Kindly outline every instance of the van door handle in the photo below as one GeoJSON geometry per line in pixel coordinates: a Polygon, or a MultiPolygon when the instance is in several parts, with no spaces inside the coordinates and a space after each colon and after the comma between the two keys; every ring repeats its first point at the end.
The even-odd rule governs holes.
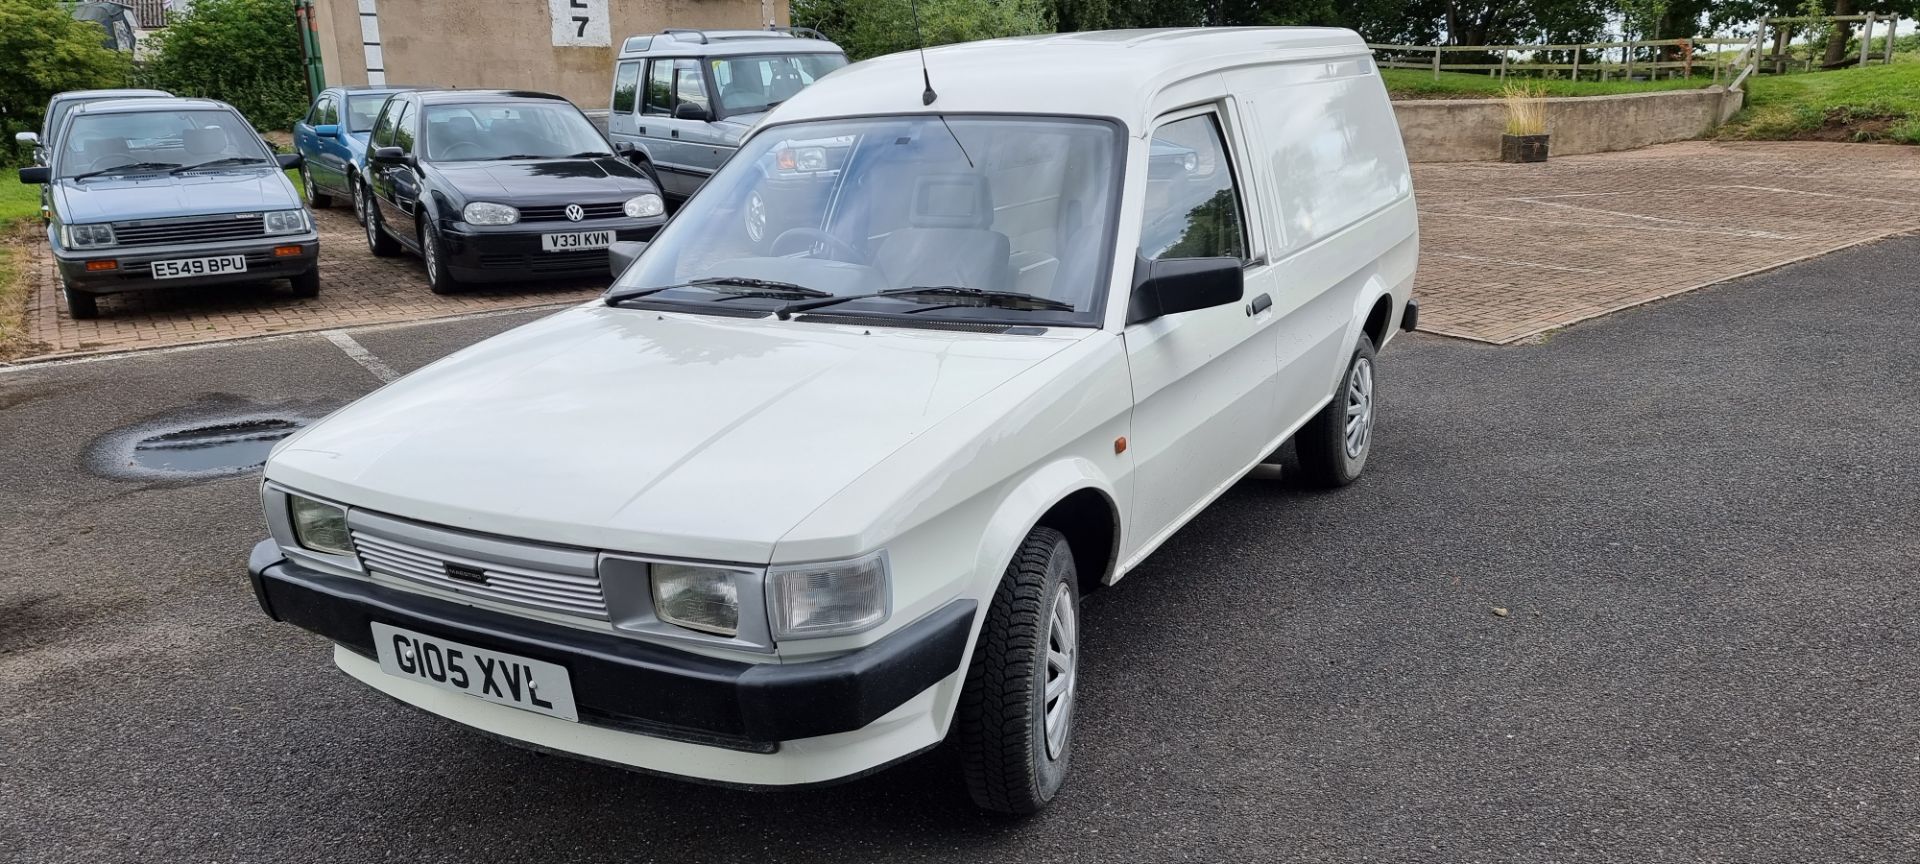
{"type": "Polygon", "coordinates": [[[1253,298],[1246,308],[1246,314],[1250,317],[1256,316],[1270,308],[1273,304],[1269,294],[1263,293],[1253,298]]]}
{"type": "Polygon", "coordinates": [[[676,129],[670,131],[671,137],[678,138],[680,137],[680,131],[676,129]]]}

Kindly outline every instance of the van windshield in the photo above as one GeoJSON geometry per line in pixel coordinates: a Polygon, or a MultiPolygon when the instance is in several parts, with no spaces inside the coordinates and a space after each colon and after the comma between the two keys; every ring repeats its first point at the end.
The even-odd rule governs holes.
{"type": "Polygon", "coordinates": [[[848,64],[844,55],[828,53],[808,53],[792,55],[760,55],[714,58],[709,61],[718,95],[718,117],[760,113],[788,99],[830,72],[848,64]]]}
{"type": "Polygon", "coordinates": [[[1018,320],[1039,324],[1096,323],[1111,266],[1112,221],[1122,135],[1107,121],[1038,117],[911,116],[786,124],[754,136],[684,207],[615,286],[615,293],[723,281],[744,284],[779,282],[818,298],[869,295],[892,289],[937,288],[949,294],[938,303],[922,297],[863,300],[819,309],[821,313],[912,314],[915,319],[1018,320]],[[1025,295],[1021,303],[992,302],[987,293],[1025,295]]]}
{"type": "Polygon", "coordinates": [[[207,110],[161,110],[77,115],[60,143],[57,176],[70,179],[80,175],[161,170],[185,166],[244,159],[264,164],[271,157],[250,125],[236,113],[211,108],[207,110]]]}

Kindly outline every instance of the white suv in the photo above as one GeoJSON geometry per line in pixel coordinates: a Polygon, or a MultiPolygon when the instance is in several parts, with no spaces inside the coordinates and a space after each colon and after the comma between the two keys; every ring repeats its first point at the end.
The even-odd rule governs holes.
{"type": "Polygon", "coordinates": [[[1375,352],[1412,320],[1417,231],[1409,174],[1386,94],[1362,40],[1343,30],[1263,29],[1056,35],[927,50],[930,104],[915,53],[853,65],[781,105],[600,299],[475,345],[374,393],[282,443],[264,468],[269,539],[253,550],[251,580],[267,613],[333,639],[338,666],[367,685],[428,711],[530,746],[697,779],[750,786],[808,784],[861,775],[950,740],[982,807],[1034,812],[1058,791],[1071,755],[1082,593],[1115,582],[1240,477],[1292,437],[1306,476],[1329,487],[1354,481],[1367,462],[1375,413],[1375,352]],[[740,208],[776,197],[799,224],[762,245],[730,229],[740,208]]]}

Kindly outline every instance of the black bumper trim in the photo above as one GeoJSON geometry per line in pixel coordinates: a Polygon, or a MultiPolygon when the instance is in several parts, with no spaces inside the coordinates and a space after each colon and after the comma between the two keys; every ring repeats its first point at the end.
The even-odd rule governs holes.
{"type": "Polygon", "coordinates": [[[771,743],[861,729],[959,669],[977,606],[972,600],[956,600],[862,649],[832,659],[790,664],[759,664],[722,660],[610,634],[577,629],[476,608],[324,573],[285,559],[270,539],[253,548],[248,571],[258,602],[269,617],[310,630],[368,658],[375,656],[370,623],[378,621],[463,643],[560,664],[568,669],[582,722],[678,740],[764,753],[771,743]]]}
{"type": "Polygon", "coordinates": [[[1417,327],[1420,308],[1418,300],[1410,297],[1404,309],[1401,324],[1401,330],[1408,332],[1414,331],[1417,327]]]}

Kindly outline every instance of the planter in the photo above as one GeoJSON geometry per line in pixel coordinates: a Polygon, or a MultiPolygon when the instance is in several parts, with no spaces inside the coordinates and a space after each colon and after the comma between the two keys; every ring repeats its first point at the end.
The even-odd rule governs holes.
{"type": "Polygon", "coordinates": [[[1526,163],[1547,161],[1549,153],[1549,134],[1526,135],[1502,134],[1501,161],[1511,163],[1526,163]]]}

